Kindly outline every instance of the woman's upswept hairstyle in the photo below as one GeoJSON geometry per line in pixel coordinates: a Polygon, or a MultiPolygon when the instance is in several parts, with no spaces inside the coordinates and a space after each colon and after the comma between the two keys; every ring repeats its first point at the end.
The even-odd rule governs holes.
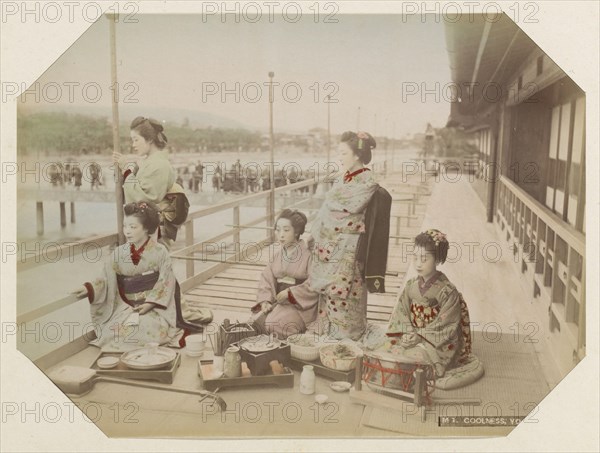
{"type": "Polygon", "coordinates": [[[133,202],[125,205],[123,209],[126,216],[133,216],[139,219],[143,227],[150,235],[154,233],[159,225],[160,221],[158,210],[152,203],[144,202],[133,202]]]}
{"type": "Polygon", "coordinates": [[[436,229],[429,229],[416,236],[414,243],[417,246],[421,247],[434,254],[436,263],[442,264],[446,261],[449,248],[449,243],[444,233],[436,229]]]}
{"type": "Polygon", "coordinates": [[[297,210],[284,209],[278,217],[277,220],[282,219],[286,219],[290,220],[291,224],[294,229],[294,233],[297,241],[304,232],[307,222],[307,218],[305,214],[297,210]]]}
{"type": "Polygon", "coordinates": [[[356,133],[351,131],[345,131],[341,137],[341,142],[346,143],[363,164],[369,164],[372,158],[372,149],[376,148],[376,142],[372,135],[364,131],[356,133]]]}
{"type": "Polygon", "coordinates": [[[163,131],[164,129],[162,124],[155,119],[138,116],[133,120],[130,126],[130,130],[134,131],[142,137],[148,142],[154,143],[159,149],[164,149],[167,143],[167,138],[163,131]]]}

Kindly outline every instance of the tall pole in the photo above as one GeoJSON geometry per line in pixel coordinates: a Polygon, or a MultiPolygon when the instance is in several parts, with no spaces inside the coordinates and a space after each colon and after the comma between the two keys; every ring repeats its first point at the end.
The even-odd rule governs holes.
{"type": "Polygon", "coordinates": [[[393,174],[394,168],[394,164],[395,164],[394,160],[395,156],[395,140],[396,124],[397,123],[393,122],[392,141],[392,155],[391,170],[393,174]]]}
{"type": "Polygon", "coordinates": [[[374,121],[373,136],[375,137],[377,133],[377,115],[375,112],[374,117],[374,121]]]}
{"type": "Polygon", "coordinates": [[[273,82],[274,72],[268,72],[269,80],[269,123],[270,145],[270,159],[271,163],[270,180],[270,186],[269,209],[267,224],[270,227],[274,227],[275,203],[274,164],[274,144],[273,121],[273,82]]]}
{"type": "Polygon", "coordinates": [[[384,169],[384,173],[387,177],[388,169],[388,143],[389,137],[388,122],[388,118],[386,118],[385,121],[384,129],[385,139],[385,158],[384,169]]]}
{"type": "MultiPolygon", "coordinates": [[[[120,153],[119,118],[118,103],[117,74],[116,41],[116,23],[118,20],[118,15],[110,14],[106,17],[108,17],[110,28],[110,48],[111,70],[111,86],[114,87],[112,99],[112,124],[113,146],[113,152],[120,153]]],[[[117,223],[119,244],[123,244],[126,241],[123,233],[123,207],[124,203],[123,194],[123,177],[120,168],[116,162],[114,166],[115,194],[117,213],[117,223]]]]}
{"type": "MultiPolygon", "coordinates": [[[[330,156],[331,149],[330,122],[330,105],[331,95],[328,95],[326,99],[327,99],[327,166],[329,166],[330,161],[331,163],[330,156]]],[[[325,168],[326,172],[329,169],[325,168]]]]}

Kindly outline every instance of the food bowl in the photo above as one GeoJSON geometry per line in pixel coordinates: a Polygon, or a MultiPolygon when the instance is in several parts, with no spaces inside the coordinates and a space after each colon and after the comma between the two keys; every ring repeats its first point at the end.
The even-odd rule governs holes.
{"type": "Polygon", "coordinates": [[[320,358],[322,363],[325,367],[339,371],[348,371],[355,368],[358,358],[362,356],[363,353],[361,349],[351,344],[343,343],[324,345],[319,350],[320,358]]]}
{"type": "Polygon", "coordinates": [[[298,334],[288,337],[287,341],[290,345],[290,352],[292,357],[300,360],[309,361],[316,361],[319,357],[319,347],[317,339],[314,334],[298,334]]]}
{"type": "Polygon", "coordinates": [[[197,353],[202,352],[205,348],[206,342],[203,335],[199,334],[193,334],[195,335],[190,335],[185,338],[186,349],[190,352],[197,353]]]}
{"type": "Polygon", "coordinates": [[[345,392],[349,390],[351,388],[352,384],[348,382],[344,381],[335,381],[330,384],[330,388],[335,391],[338,392],[345,392]]]}

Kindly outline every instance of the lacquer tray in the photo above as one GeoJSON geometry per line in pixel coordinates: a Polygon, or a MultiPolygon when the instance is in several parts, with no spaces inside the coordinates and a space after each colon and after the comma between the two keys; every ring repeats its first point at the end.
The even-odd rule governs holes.
{"type": "Polygon", "coordinates": [[[218,378],[213,378],[212,363],[207,364],[198,362],[198,374],[203,381],[203,385],[205,390],[213,391],[217,389],[236,387],[243,387],[259,385],[275,385],[281,388],[290,388],[294,386],[294,374],[289,368],[280,366],[276,367],[272,367],[271,373],[257,376],[252,375],[245,362],[242,363],[242,376],[235,378],[228,378],[224,377],[218,378]]]}
{"type": "Polygon", "coordinates": [[[170,384],[173,382],[175,373],[181,362],[181,354],[176,351],[176,357],[171,366],[170,367],[156,370],[136,370],[128,368],[126,365],[119,361],[116,367],[109,369],[100,369],[97,364],[98,359],[105,357],[119,357],[124,353],[112,352],[100,352],[94,361],[91,367],[98,375],[110,376],[124,378],[146,380],[155,380],[163,383],[170,384]]]}

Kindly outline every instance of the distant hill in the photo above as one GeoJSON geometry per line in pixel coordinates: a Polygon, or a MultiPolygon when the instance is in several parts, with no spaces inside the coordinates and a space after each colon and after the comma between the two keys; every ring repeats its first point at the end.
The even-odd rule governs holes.
{"type": "MultiPolygon", "coordinates": [[[[146,107],[135,104],[121,104],[119,107],[119,120],[127,122],[137,116],[149,116],[161,121],[169,122],[178,125],[182,125],[187,119],[189,127],[194,128],[205,128],[209,127],[218,128],[237,129],[256,130],[238,121],[228,118],[204,112],[181,109],[176,109],[160,107],[146,107]]],[[[38,113],[63,112],[70,114],[77,114],[98,117],[105,117],[111,120],[112,114],[111,106],[96,105],[86,105],[82,106],[70,105],[58,105],[46,104],[42,105],[28,104],[18,104],[19,114],[26,115],[38,113]]]]}

